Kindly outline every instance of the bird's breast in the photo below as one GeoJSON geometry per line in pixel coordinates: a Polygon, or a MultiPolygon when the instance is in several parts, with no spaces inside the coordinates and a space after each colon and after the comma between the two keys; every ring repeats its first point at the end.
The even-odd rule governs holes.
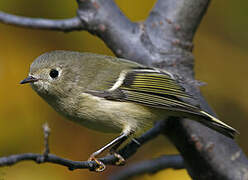
{"type": "Polygon", "coordinates": [[[143,129],[147,129],[153,125],[154,121],[159,120],[163,117],[163,112],[162,114],[155,109],[148,107],[143,106],[138,104],[126,102],[121,102],[109,100],[99,97],[97,97],[87,93],[82,93],[78,99],[78,103],[77,108],[75,113],[76,117],[72,118],[77,122],[89,128],[94,129],[100,131],[114,133],[114,132],[131,131],[135,131],[143,129]]]}
{"type": "Polygon", "coordinates": [[[55,110],[70,120],[86,127],[92,129],[99,131],[110,133],[119,133],[125,131],[132,131],[134,132],[139,131],[143,131],[151,127],[155,121],[163,119],[165,116],[165,112],[158,109],[144,106],[135,103],[129,102],[122,102],[110,100],[100,97],[95,96],[87,93],[81,93],[77,95],[73,94],[66,96],[60,98],[52,96],[47,96],[43,94],[39,94],[42,98],[46,100],[55,110]]]}

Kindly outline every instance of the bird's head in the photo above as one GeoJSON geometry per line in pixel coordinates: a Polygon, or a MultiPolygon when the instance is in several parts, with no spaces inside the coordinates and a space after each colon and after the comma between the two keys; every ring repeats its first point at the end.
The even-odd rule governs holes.
{"type": "Polygon", "coordinates": [[[80,63],[79,53],[73,52],[68,53],[67,51],[55,51],[43,54],[36,59],[30,66],[30,71],[28,77],[20,82],[22,84],[30,83],[32,88],[42,97],[56,97],[67,96],[72,93],[78,83],[76,82],[80,81],[79,76],[80,78],[79,71],[81,75],[83,72],[79,70],[83,65],[82,60],[80,63]]]}

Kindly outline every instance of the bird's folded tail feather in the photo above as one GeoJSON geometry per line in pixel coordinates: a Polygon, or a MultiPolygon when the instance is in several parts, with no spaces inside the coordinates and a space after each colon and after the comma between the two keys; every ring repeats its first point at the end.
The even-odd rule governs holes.
{"type": "Polygon", "coordinates": [[[234,138],[235,135],[240,133],[235,129],[221,121],[215,117],[204,111],[200,111],[200,112],[204,117],[205,115],[204,119],[208,118],[207,119],[207,121],[205,120],[200,120],[201,122],[202,123],[207,126],[227,136],[231,138],[234,138]]]}

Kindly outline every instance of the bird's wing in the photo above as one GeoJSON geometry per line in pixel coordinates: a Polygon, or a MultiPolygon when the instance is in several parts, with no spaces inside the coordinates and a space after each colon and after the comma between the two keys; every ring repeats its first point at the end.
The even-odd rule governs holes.
{"type": "Polygon", "coordinates": [[[115,96],[115,100],[126,101],[130,101],[148,106],[150,106],[162,109],[171,109],[175,110],[175,109],[183,111],[189,111],[198,112],[199,108],[184,101],[183,99],[193,99],[193,97],[187,93],[183,87],[179,85],[177,81],[172,74],[167,72],[149,68],[141,68],[137,69],[133,69],[129,71],[123,72],[122,73],[113,86],[109,90],[112,94],[116,94],[116,92],[120,91],[124,94],[121,96],[115,96]]]}
{"type": "Polygon", "coordinates": [[[197,106],[190,104],[191,100],[195,100],[191,95],[187,93],[183,87],[179,85],[176,78],[171,74],[167,72],[156,69],[150,68],[139,68],[126,71],[125,70],[121,72],[119,78],[115,82],[108,90],[104,91],[89,91],[91,94],[111,100],[119,101],[132,102],[147,106],[174,111],[178,111],[200,116],[202,118],[197,118],[198,121],[206,125],[211,128],[216,130],[232,138],[237,131],[231,127],[212,116],[197,106]]]}
{"type": "Polygon", "coordinates": [[[157,69],[140,67],[136,69],[126,70],[122,71],[117,79],[109,88],[104,91],[96,91],[90,90],[86,92],[96,96],[105,98],[111,100],[132,102],[161,109],[167,109],[188,112],[199,114],[200,109],[198,107],[188,103],[190,100],[194,100],[194,98],[186,92],[184,88],[181,86],[179,84],[172,74],[157,69]]]}

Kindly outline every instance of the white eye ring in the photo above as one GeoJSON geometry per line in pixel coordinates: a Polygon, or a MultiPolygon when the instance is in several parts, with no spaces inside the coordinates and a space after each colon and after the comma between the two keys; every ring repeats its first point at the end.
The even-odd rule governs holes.
{"type": "Polygon", "coordinates": [[[60,76],[61,72],[61,69],[53,68],[49,71],[49,76],[52,80],[56,79],[60,76]]]}
{"type": "Polygon", "coordinates": [[[49,73],[49,76],[53,79],[57,78],[59,75],[59,71],[55,69],[51,69],[49,73]]]}

